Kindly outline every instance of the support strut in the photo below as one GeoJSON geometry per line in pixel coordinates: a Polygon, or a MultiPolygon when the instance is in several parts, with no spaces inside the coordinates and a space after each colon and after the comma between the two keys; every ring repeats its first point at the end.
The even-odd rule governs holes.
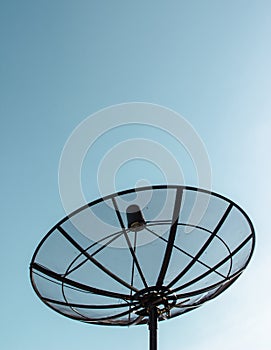
{"type": "Polygon", "coordinates": [[[158,317],[157,308],[158,307],[154,306],[149,309],[149,349],[152,350],[157,350],[157,331],[158,317]]]}

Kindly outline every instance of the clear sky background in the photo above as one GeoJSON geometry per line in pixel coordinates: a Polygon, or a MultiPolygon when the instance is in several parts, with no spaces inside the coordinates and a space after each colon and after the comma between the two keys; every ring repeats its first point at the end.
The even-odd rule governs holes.
{"type": "MultiPolygon", "coordinates": [[[[89,115],[109,105],[133,101],[151,102],[171,108],[184,116],[195,128],[205,143],[212,164],[213,190],[230,198],[242,206],[251,218],[255,226],[257,237],[256,251],[247,270],[232,287],[216,299],[197,310],[159,325],[160,349],[221,349],[267,350],[271,349],[270,330],[270,259],[271,239],[270,224],[271,168],[270,163],[271,141],[271,2],[267,0],[220,0],[116,1],[58,0],[54,1],[28,0],[1,0],[0,5],[0,23],[1,169],[1,289],[0,347],[5,350],[82,349],[104,350],[110,348],[135,350],[148,348],[148,327],[114,328],[86,325],[66,318],[52,311],[40,302],[31,287],[28,274],[29,263],[35,248],[46,232],[65,215],[58,191],[58,164],[63,146],[74,128],[89,115]]],[[[97,183],[89,181],[89,200],[97,199],[98,194],[97,183]]],[[[186,168],[184,172],[188,183],[193,186],[194,179],[186,168]]],[[[129,188],[135,186],[134,179],[130,178],[129,188]]],[[[133,169],[126,168],[128,178],[133,169]]],[[[91,167],[92,177],[97,169],[91,167]]],[[[122,189],[123,184],[118,184],[116,189],[122,189]]]]}

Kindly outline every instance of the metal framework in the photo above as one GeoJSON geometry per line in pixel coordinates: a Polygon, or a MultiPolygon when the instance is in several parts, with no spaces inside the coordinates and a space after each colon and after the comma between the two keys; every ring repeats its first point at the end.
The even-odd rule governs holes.
{"type": "Polygon", "coordinates": [[[63,219],[49,231],[39,244],[33,256],[30,266],[30,276],[33,288],[43,302],[56,311],[70,318],[93,324],[127,326],[148,323],[150,338],[150,350],[157,350],[157,322],[174,317],[195,309],[218,295],[231,285],[245,269],[251,258],[255,243],[255,234],[253,226],[248,216],[237,204],[218,194],[197,188],[181,186],[165,186],[161,185],[128,190],[99,199],[84,206],[63,219]],[[204,202],[206,206],[200,218],[201,209],[204,202]],[[134,208],[135,213],[129,212],[134,208]]]}

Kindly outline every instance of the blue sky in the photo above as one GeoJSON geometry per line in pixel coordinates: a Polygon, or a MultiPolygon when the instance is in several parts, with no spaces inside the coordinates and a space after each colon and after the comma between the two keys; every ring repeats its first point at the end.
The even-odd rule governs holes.
{"type": "MultiPolygon", "coordinates": [[[[199,310],[160,325],[160,349],[255,349],[268,350],[271,346],[269,331],[270,298],[268,292],[271,286],[269,248],[271,243],[269,225],[271,188],[270,184],[271,80],[271,4],[268,0],[192,1],[85,1],[81,0],[33,1],[4,0],[0,2],[1,74],[1,150],[2,158],[1,181],[2,245],[1,262],[1,312],[1,347],[10,350],[93,348],[97,350],[112,348],[148,348],[147,327],[111,328],[85,325],[65,318],[46,308],[37,298],[31,288],[28,275],[28,267],[35,247],[46,232],[65,215],[58,189],[58,165],[63,146],[75,127],[88,116],[107,106],[132,101],[155,103],[172,109],[184,116],[193,126],[205,143],[212,166],[212,189],[236,201],[247,211],[256,228],[257,244],[253,259],[244,275],[225,293],[199,310]]],[[[96,199],[99,193],[94,180],[88,190],[89,200],[96,199]]],[[[187,181],[193,186],[194,177],[189,175],[190,167],[185,161],[183,165],[187,181]]],[[[126,165],[127,176],[133,172],[135,164],[126,165]]],[[[94,176],[98,170],[93,166],[90,176],[94,176]]],[[[131,176],[129,185],[133,188],[135,179],[131,176]]],[[[181,154],[177,159],[182,162],[181,154]]]]}

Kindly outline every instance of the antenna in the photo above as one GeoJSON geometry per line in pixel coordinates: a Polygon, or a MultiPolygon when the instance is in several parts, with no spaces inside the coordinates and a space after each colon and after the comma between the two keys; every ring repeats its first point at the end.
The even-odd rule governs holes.
{"type": "Polygon", "coordinates": [[[251,258],[255,243],[255,234],[253,226],[247,214],[234,202],[218,194],[198,188],[174,185],[160,185],[149,187],[135,188],[101,198],[82,207],[63,219],[50,230],[37,247],[30,265],[30,276],[33,287],[39,298],[49,307],[67,317],[90,324],[127,326],[149,324],[149,350],[157,350],[157,328],[158,322],[184,314],[201,306],[227,289],[244,271],[251,258]]]}

